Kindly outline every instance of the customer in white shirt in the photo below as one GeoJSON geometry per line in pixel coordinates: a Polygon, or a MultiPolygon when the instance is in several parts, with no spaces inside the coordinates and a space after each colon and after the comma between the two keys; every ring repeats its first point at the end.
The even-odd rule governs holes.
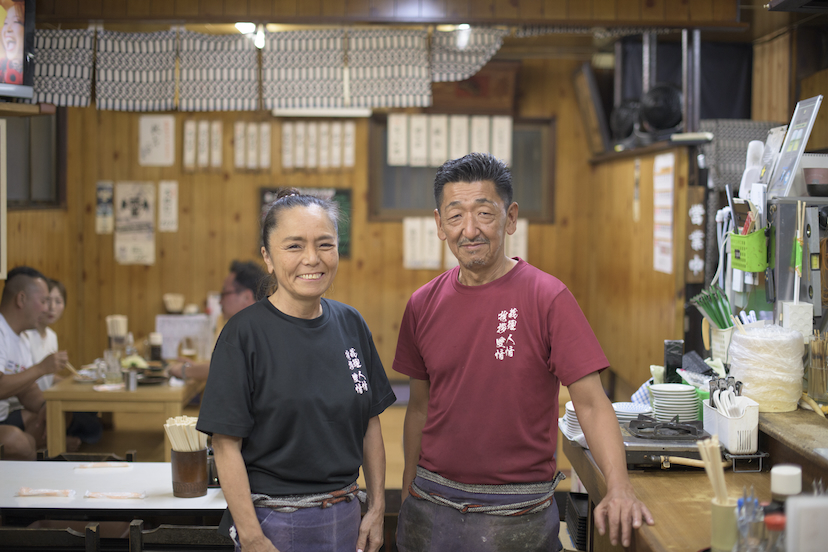
{"type": "MultiPolygon", "coordinates": [[[[23,332],[20,336],[23,343],[27,345],[31,352],[33,362],[39,362],[52,353],[58,350],[58,340],[57,335],[49,326],[53,325],[61,318],[65,308],[66,300],[66,292],[65,287],[60,281],[48,279],[47,284],[49,289],[48,308],[38,320],[37,327],[23,332]]],[[[59,381],[60,377],[53,374],[47,374],[37,380],[38,387],[42,390],[46,390],[54,384],[56,377],[59,381]]]]}
{"type": "Polygon", "coordinates": [[[41,376],[54,373],[64,368],[68,358],[66,352],[54,352],[37,364],[33,363],[29,349],[22,344],[19,336],[23,331],[37,327],[37,322],[42,313],[47,310],[48,290],[45,277],[38,271],[29,267],[17,267],[9,272],[0,302],[0,442],[4,447],[4,459],[34,459],[37,445],[34,436],[43,434],[45,423],[45,400],[36,382],[41,376]],[[9,397],[16,397],[25,410],[36,414],[38,423],[29,432],[25,431],[21,414],[9,412],[9,397]]]}

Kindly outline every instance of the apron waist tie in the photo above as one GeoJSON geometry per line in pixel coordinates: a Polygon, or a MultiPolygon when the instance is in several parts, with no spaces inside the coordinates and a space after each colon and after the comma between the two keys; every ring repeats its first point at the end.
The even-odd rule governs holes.
{"type": "Polygon", "coordinates": [[[356,482],[342,489],[326,493],[272,497],[262,494],[251,494],[254,507],[266,507],[284,513],[294,512],[301,508],[326,508],[343,501],[351,501],[355,498],[362,502],[366,502],[367,496],[365,492],[359,490],[358,484],[356,482]]]}

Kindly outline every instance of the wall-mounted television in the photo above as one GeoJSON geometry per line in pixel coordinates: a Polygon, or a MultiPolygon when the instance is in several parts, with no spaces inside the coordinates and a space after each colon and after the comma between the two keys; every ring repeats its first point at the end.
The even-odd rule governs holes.
{"type": "Polygon", "coordinates": [[[0,97],[33,98],[35,6],[35,0],[0,0],[0,21],[2,21],[2,31],[0,31],[0,97]]]}

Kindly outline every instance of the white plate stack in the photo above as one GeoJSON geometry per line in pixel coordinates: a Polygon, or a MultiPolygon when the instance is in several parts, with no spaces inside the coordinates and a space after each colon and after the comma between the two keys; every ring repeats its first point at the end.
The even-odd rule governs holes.
{"type": "Polygon", "coordinates": [[[612,405],[619,423],[625,424],[632,420],[638,419],[639,414],[642,414],[650,416],[652,415],[652,408],[648,405],[630,402],[617,402],[612,405]]]}
{"type": "Polygon", "coordinates": [[[582,434],[583,432],[578,421],[577,416],[575,413],[574,407],[571,401],[570,401],[565,404],[566,412],[564,419],[566,423],[567,430],[570,435],[575,435],[582,434]]]}
{"type": "Polygon", "coordinates": [[[667,422],[678,416],[678,422],[683,423],[699,419],[700,400],[696,392],[696,388],[691,385],[669,383],[652,385],[649,389],[652,397],[652,404],[655,417],[658,421],[667,422]]]}

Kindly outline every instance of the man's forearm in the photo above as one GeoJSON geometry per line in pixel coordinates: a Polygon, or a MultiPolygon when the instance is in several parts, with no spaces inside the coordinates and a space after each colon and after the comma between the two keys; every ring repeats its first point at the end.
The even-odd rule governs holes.
{"type": "Polygon", "coordinates": [[[4,374],[0,375],[0,399],[5,399],[19,394],[37,381],[44,374],[37,364],[19,373],[13,374],[4,374]]]}

